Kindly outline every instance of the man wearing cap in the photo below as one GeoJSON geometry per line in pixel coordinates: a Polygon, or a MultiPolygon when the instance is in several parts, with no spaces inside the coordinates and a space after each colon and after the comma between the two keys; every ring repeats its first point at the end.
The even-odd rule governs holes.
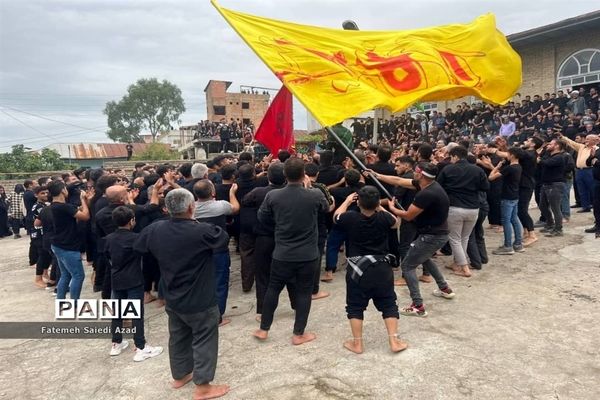
{"type": "Polygon", "coordinates": [[[597,134],[588,134],[585,138],[585,143],[579,143],[564,136],[562,138],[567,145],[577,152],[577,158],[575,163],[576,169],[576,173],[575,177],[577,185],[576,185],[579,195],[580,202],[582,209],[578,211],[579,213],[590,212],[592,207],[593,189],[594,181],[592,171],[592,167],[587,165],[586,162],[590,156],[594,155],[598,148],[599,138],[597,134]]]}
{"type": "Polygon", "coordinates": [[[417,190],[416,196],[407,211],[396,208],[393,201],[388,202],[390,210],[396,215],[404,220],[410,221],[414,220],[417,227],[418,235],[411,245],[406,256],[402,261],[401,266],[413,303],[399,312],[403,315],[423,317],[427,316],[419,288],[419,281],[416,274],[416,268],[421,264],[428,269],[438,285],[438,289],[434,291],[432,295],[450,300],[456,295],[449,286],[434,261],[432,257],[448,240],[448,225],[447,221],[450,203],[448,196],[439,183],[435,181],[437,173],[437,168],[433,163],[419,163],[415,169],[414,179],[409,179],[386,175],[381,175],[372,171],[365,172],[384,182],[394,185],[417,190]]]}

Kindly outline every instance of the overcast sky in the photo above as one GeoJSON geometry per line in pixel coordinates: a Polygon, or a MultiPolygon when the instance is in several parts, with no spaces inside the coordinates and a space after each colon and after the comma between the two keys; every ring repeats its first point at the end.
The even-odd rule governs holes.
{"type": "MultiPolygon", "coordinates": [[[[106,101],[121,99],[130,84],[141,78],[154,77],[171,81],[182,90],[187,110],[181,118],[183,124],[192,124],[206,117],[206,104],[203,90],[209,79],[234,81],[231,90],[238,91],[241,84],[278,88],[280,83],[232,30],[207,0],[0,0],[0,152],[8,151],[12,145],[21,143],[36,150],[49,143],[106,142],[106,120],[102,112],[106,101]]],[[[480,14],[491,12],[496,14],[499,29],[507,35],[592,11],[598,8],[598,1],[542,1],[423,0],[413,1],[377,0],[220,0],[223,7],[258,15],[308,24],[338,28],[344,19],[354,19],[362,30],[402,30],[458,22],[468,22],[480,14]]],[[[295,125],[297,129],[306,128],[306,112],[296,106],[295,125]]]]}

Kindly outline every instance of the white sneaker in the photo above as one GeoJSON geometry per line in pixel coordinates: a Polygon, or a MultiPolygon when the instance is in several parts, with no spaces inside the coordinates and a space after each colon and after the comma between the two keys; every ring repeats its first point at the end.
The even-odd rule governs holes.
{"type": "Polygon", "coordinates": [[[455,297],[455,294],[452,290],[450,293],[443,291],[439,289],[435,289],[433,292],[433,295],[437,297],[442,297],[446,299],[451,299],[455,297]]]}
{"type": "Polygon", "coordinates": [[[129,346],[129,342],[126,340],[122,340],[122,342],[120,343],[112,343],[112,347],[110,351],[110,355],[112,356],[116,356],[121,354],[122,350],[123,350],[129,346]]]}
{"type": "Polygon", "coordinates": [[[140,362],[145,360],[149,358],[155,357],[159,355],[163,352],[163,347],[159,346],[151,346],[146,343],[144,349],[137,349],[136,347],[135,354],[133,360],[136,362],[140,362]]]}

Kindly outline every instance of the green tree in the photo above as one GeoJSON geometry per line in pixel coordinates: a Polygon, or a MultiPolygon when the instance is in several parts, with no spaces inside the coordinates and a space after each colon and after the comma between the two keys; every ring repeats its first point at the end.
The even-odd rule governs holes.
{"type": "Polygon", "coordinates": [[[169,160],[178,159],[179,157],[177,152],[170,149],[168,145],[163,144],[159,143],[151,143],[143,152],[136,154],[133,158],[133,160],[169,160]]]}
{"type": "Polygon", "coordinates": [[[127,94],[118,102],[112,101],[108,102],[103,112],[107,117],[107,124],[109,128],[107,135],[112,141],[129,142],[141,142],[139,134],[143,130],[148,130],[151,134],[154,142],[160,132],[169,130],[173,122],[179,123],[179,117],[185,110],[184,101],[181,94],[181,90],[175,85],[165,80],[160,82],[155,78],[138,80],[135,84],[129,86],[127,94]]]}
{"type": "Polygon", "coordinates": [[[0,172],[6,172],[10,173],[17,172],[56,171],[73,168],[60,159],[59,153],[54,150],[45,148],[39,153],[26,151],[24,145],[17,145],[12,147],[12,152],[0,154],[0,172]]]}

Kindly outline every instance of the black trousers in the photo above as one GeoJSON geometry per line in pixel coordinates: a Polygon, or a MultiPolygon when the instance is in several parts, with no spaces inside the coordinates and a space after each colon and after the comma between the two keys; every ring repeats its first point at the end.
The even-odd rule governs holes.
{"type": "Polygon", "coordinates": [[[36,266],[36,275],[40,276],[43,275],[44,270],[48,269],[52,261],[52,256],[49,251],[44,250],[43,245],[43,239],[41,238],[31,239],[30,246],[35,248],[35,252],[37,256],[37,258],[34,263],[36,266]]]}
{"type": "Polygon", "coordinates": [[[244,292],[249,292],[252,288],[254,284],[256,267],[254,255],[255,251],[255,235],[241,232],[239,239],[239,244],[241,263],[241,268],[242,288],[244,292]]]}
{"type": "Polygon", "coordinates": [[[220,318],[220,314],[217,304],[204,311],[192,314],[183,314],[174,311],[166,305],[166,312],[168,316],[169,340],[169,356],[171,372],[174,379],[179,380],[192,372],[193,382],[197,385],[207,384],[214,380],[218,355],[218,326],[220,318]]]}
{"type": "Polygon", "coordinates": [[[310,311],[312,297],[311,297],[313,286],[313,276],[318,260],[296,262],[284,261],[273,259],[268,287],[264,300],[260,329],[268,331],[272,324],[274,312],[277,308],[280,294],[286,284],[294,283],[294,298],[293,302],[295,307],[295,322],[293,331],[294,335],[302,335],[305,329],[310,311]]]}
{"type": "Polygon", "coordinates": [[[13,217],[9,218],[9,223],[11,227],[11,229],[14,235],[18,235],[20,234],[20,230],[23,224],[22,225],[22,220],[15,218],[11,218],[13,217]]]}
{"type": "Polygon", "coordinates": [[[142,259],[142,270],[144,281],[144,291],[149,292],[153,290],[153,288],[158,291],[158,285],[160,278],[160,271],[158,263],[154,257],[149,254],[145,254],[142,259]]]}
{"type": "Polygon", "coordinates": [[[467,252],[470,262],[472,268],[477,269],[481,269],[482,265],[488,263],[488,257],[485,240],[485,229],[483,225],[488,214],[488,205],[480,207],[477,221],[469,237],[467,252]]]}
{"type": "Polygon", "coordinates": [[[59,266],[55,255],[51,251],[45,250],[47,251],[51,254],[52,260],[51,264],[52,266],[50,273],[50,280],[56,282],[57,284],[59,280],[61,275],[59,266]]]}
{"type": "Polygon", "coordinates": [[[501,195],[502,183],[496,181],[491,183],[487,198],[489,209],[488,220],[491,225],[501,225],[501,214],[500,199],[501,195]]]}
{"type": "Polygon", "coordinates": [[[372,300],[377,310],[381,312],[384,319],[389,318],[399,318],[399,313],[397,303],[397,297],[394,288],[394,278],[392,266],[386,263],[376,263],[368,268],[361,277],[360,284],[353,281],[351,277],[351,272],[347,269],[346,278],[346,310],[348,319],[358,319],[363,320],[364,316],[364,312],[368,306],[369,301],[372,300]]]}
{"type": "Polygon", "coordinates": [[[523,226],[526,230],[530,232],[534,231],[534,223],[529,213],[529,206],[533,193],[534,189],[521,187],[519,190],[518,215],[520,221],[523,226]]]}
{"type": "Polygon", "coordinates": [[[565,182],[555,182],[550,184],[544,184],[542,188],[541,195],[540,210],[548,228],[551,228],[558,231],[562,231],[562,222],[563,216],[561,206],[564,191],[565,191],[565,182]]]}
{"type": "Polygon", "coordinates": [[[38,239],[30,239],[30,243],[28,252],[29,264],[31,266],[36,265],[39,256],[38,251],[41,247],[42,238],[38,239]],[[34,240],[40,242],[40,244],[38,244],[34,243],[34,240]]]}
{"type": "MultiPolygon", "coordinates": [[[[256,266],[256,272],[255,276],[256,282],[256,314],[262,314],[265,295],[268,287],[272,261],[272,255],[275,245],[274,238],[269,236],[257,236],[255,240],[255,252],[254,254],[256,266]]],[[[294,298],[293,291],[294,289],[293,284],[288,284],[287,288],[292,309],[296,309],[293,302],[294,298]]]]}

